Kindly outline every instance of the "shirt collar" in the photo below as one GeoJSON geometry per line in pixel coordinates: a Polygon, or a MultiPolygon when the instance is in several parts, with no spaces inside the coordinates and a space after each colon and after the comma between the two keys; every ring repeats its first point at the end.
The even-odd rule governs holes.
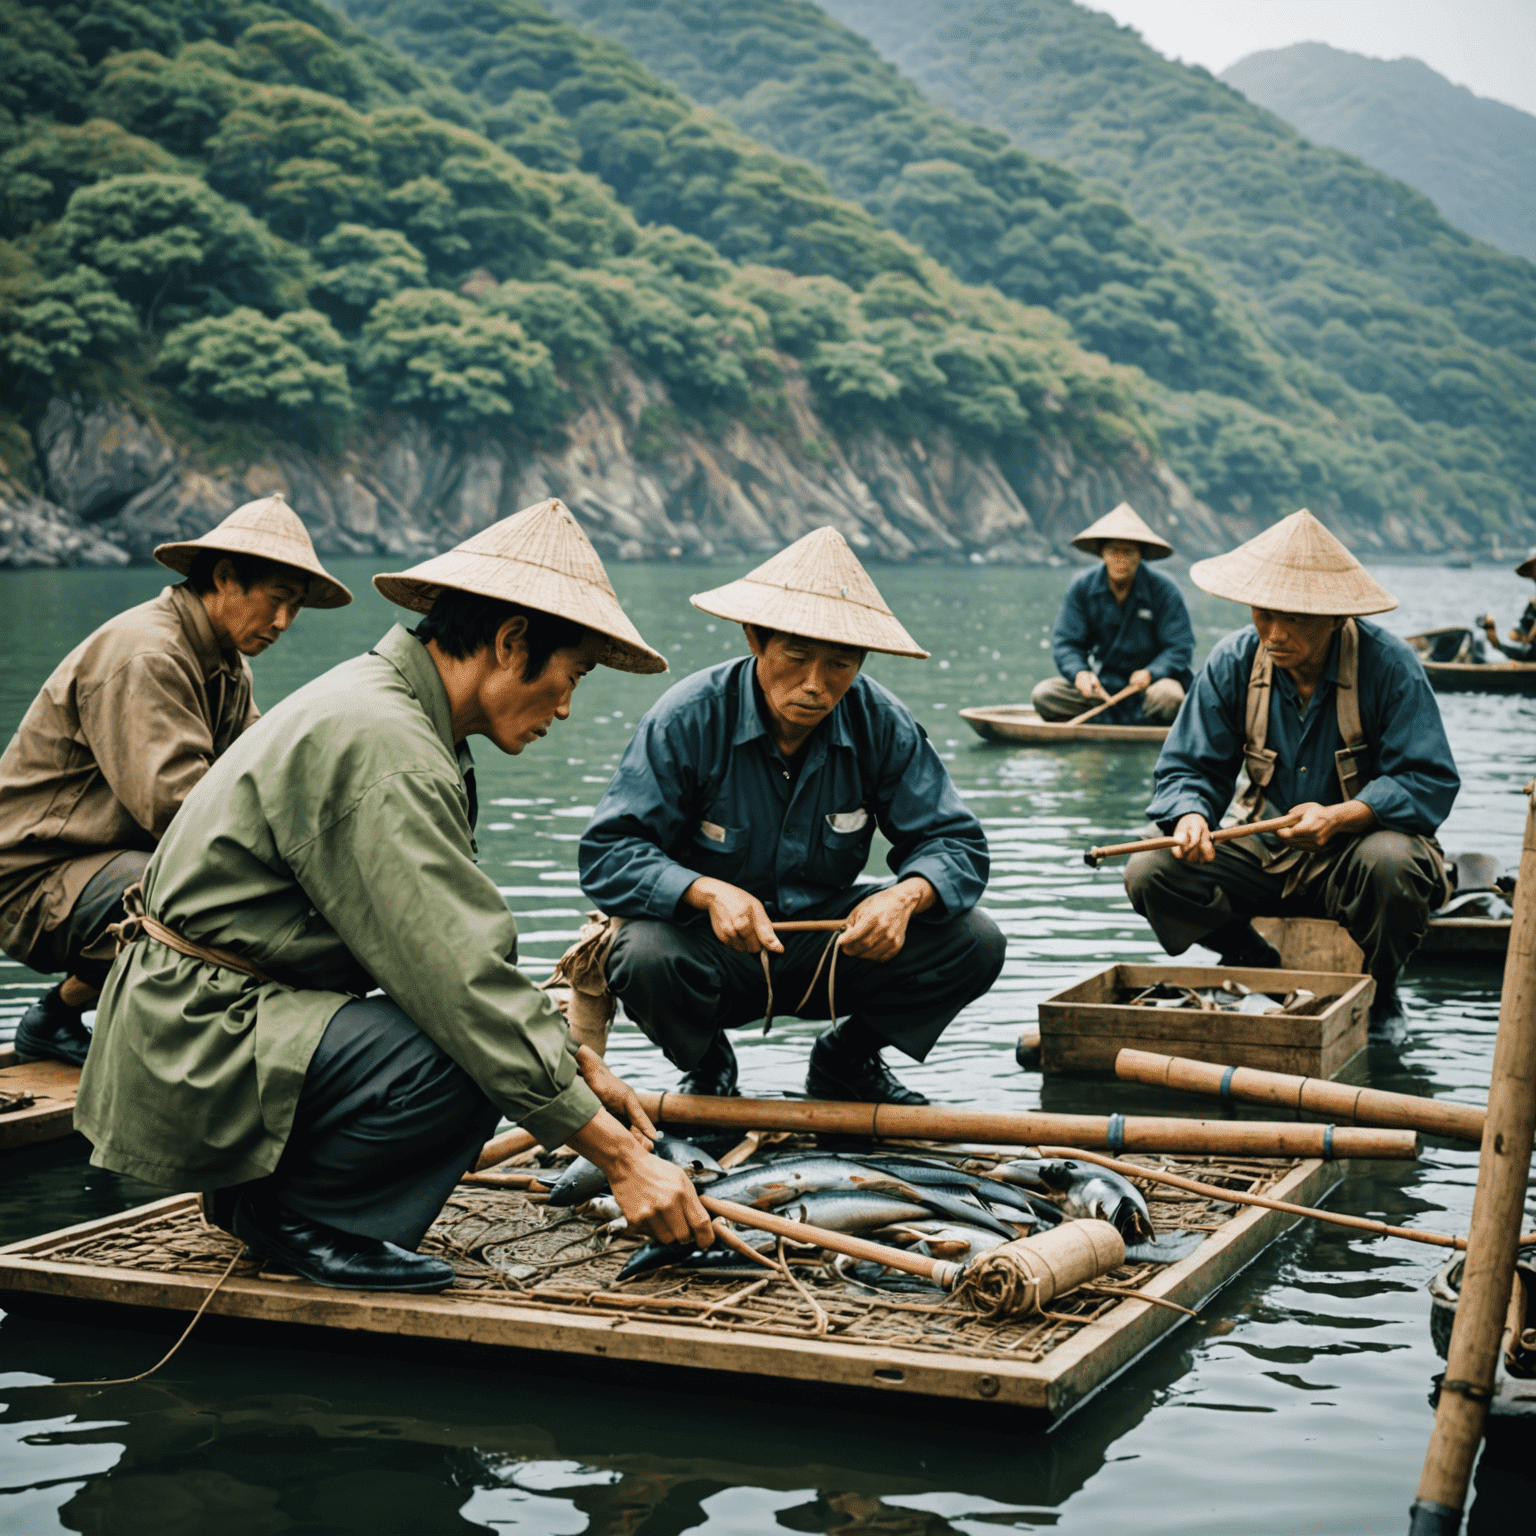
{"type": "MultiPolygon", "coordinates": [[[[737,722],[732,742],[733,746],[740,746],[759,738],[765,739],[770,750],[778,752],[768,727],[765,702],[756,678],[756,657],[748,655],[730,681],[738,696],[737,722]]],[[[823,740],[827,748],[842,747],[853,749],[853,738],[847,722],[847,713],[840,702],[801,749],[806,750],[823,740]]]]}
{"type": "Polygon", "coordinates": [[[412,693],[421,705],[450,755],[459,760],[460,754],[453,738],[451,710],[445,687],[437,668],[425,646],[401,625],[396,623],[373,648],[375,654],[390,662],[401,674],[412,693]]]}
{"type": "MultiPolygon", "coordinates": [[[[1094,590],[1113,599],[1113,594],[1109,582],[1106,565],[1102,561],[1093,575],[1094,590]]],[[[1139,564],[1134,574],[1131,588],[1126,598],[1127,604],[1140,593],[1144,593],[1146,589],[1144,565],[1139,564]]]]}
{"type": "Polygon", "coordinates": [[[201,598],[183,582],[166,587],[162,595],[172,607],[190,640],[205,681],[209,681],[222,670],[238,677],[242,658],[238,651],[226,651],[219,643],[201,598]]]}

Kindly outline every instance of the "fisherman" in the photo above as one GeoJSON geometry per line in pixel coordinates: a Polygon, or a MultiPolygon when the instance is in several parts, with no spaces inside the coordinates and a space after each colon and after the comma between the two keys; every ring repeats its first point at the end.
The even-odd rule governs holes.
{"type": "Polygon", "coordinates": [[[1398,603],[1309,512],[1301,509],[1234,551],[1193,565],[1190,576],[1205,592],[1251,606],[1253,623],[1217,642],[1159,756],[1148,818],[1179,841],[1175,849],[1134,855],[1125,872],[1126,891],[1171,955],[1198,942],[1216,950],[1225,966],[1278,967],[1280,956],[1251,926],[1253,916],[1314,917],[1337,920],[1360,946],[1377,987],[1371,1017],[1379,1024],[1399,1015],[1396,977],[1426,933],[1430,914],[1449,897],[1444,862],[1434,834],[1452,808],[1460,783],[1435,698],[1419,660],[1405,643],[1360,616],[1391,610],[1398,603]],[[1287,830],[1213,844],[1209,833],[1228,809],[1239,768],[1246,764],[1248,781],[1236,804],[1241,821],[1300,814],[1287,830]]]}
{"type": "Polygon", "coordinates": [[[641,720],[579,846],[581,888],[619,926],[607,958],[607,982],[644,1033],[685,1073],[682,1092],[727,1095],[737,1092],[737,1060],[726,1031],[782,1014],[833,1021],[812,1047],[805,1089],[811,1097],[913,1105],[928,1101],[892,1075],[879,1054],[889,1044],[921,1062],[962,1007],[988,990],[1002,967],[1005,941],[977,904],[989,873],[986,840],[921,727],[899,700],[860,671],[868,652],[927,658],[892,613],[838,531],[822,526],[739,580],[691,598],[696,609],[743,625],[751,655],[698,672],[670,689],[641,720]],[[890,842],[891,885],[860,883],[876,826],[890,842]],[[843,932],[774,933],[775,921],[848,920],[843,932]]]}
{"type": "Polygon", "coordinates": [[[1174,581],[1146,564],[1172,556],[1173,547],[1157,536],[1129,504],[1123,502],[1072,540],[1075,547],[1100,557],[1101,564],[1078,575],[1068,587],[1052,635],[1053,658],[1060,675],[1043,680],[1033,688],[1032,703],[1041,720],[1068,721],[1130,685],[1140,692],[1096,717],[1103,723],[1167,724],[1176,717],[1192,678],[1193,632],[1184,599],[1174,581]]]}
{"type": "Polygon", "coordinates": [[[82,1014],[94,1003],[115,954],[107,929],[123,917],[122,892],[140,877],[180,806],[214,761],[258,719],[247,657],[259,655],[286,633],[301,607],[336,608],[352,602],[351,593],[322,568],[303,524],[279,495],[244,504],[202,538],[156,547],[153,558],[187,579],[103,624],[68,655],[46,681],[0,760],[0,947],[21,963],[65,978],[23,1013],[14,1040],[19,1060],[55,1059],[83,1066],[91,1038],[82,1014]]]}
{"type": "MultiPolygon", "coordinates": [[[[1526,663],[1536,661],[1536,596],[1527,603],[1519,623],[1511,631],[1508,641],[1501,641],[1498,636],[1496,622],[1491,613],[1485,613],[1480,621],[1488,642],[1512,661],[1526,663]]],[[[1536,579],[1536,550],[1516,568],[1516,575],[1523,578],[1536,579]]]]}
{"type": "Polygon", "coordinates": [[[414,1249],[504,1113],[550,1147],[568,1144],[602,1167],[629,1222],[666,1241],[711,1242],[709,1220],[681,1169],[646,1154],[653,1131],[633,1092],[569,1039],[560,1011],[515,967],[517,927],[494,882],[475,863],[476,796],[466,737],[479,734],[516,756],[569,714],[577,681],[599,663],[634,673],[666,670],[623,613],[594,550],[560,501],[533,506],[407,572],[374,578],[384,597],[425,617],[413,631],[394,626],[368,654],[342,663],[284,700],[211,768],[164,836],[119,933],[127,944],[106,982],[74,1121],[94,1144],[94,1163],[156,1185],[204,1191],[205,1210],[261,1260],[343,1289],[440,1290],[453,1279],[452,1265],[414,1249]]]}

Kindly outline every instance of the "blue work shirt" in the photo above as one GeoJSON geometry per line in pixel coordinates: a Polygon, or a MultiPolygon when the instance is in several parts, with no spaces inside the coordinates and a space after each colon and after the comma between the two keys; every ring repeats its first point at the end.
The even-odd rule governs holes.
{"type": "Polygon", "coordinates": [[[976,905],[990,872],[986,837],[915,718],[892,694],[862,674],[799,750],[798,777],[774,744],[751,655],[694,674],[667,691],[640,722],[579,846],[580,883],[587,897],[608,914],[672,920],[686,889],[701,876],[722,880],[756,895],[773,919],[814,916],[846,894],[863,871],[877,825],[893,845],[887,862],[897,877],[923,876],[939,898],[931,917],[955,916],[976,905]]]}
{"type": "MultiPolygon", "coordinates": [[[[1460,783],[1435,697],[1419,659],[1404,642],[1374,624],[1357,618],[1359,713],[1367,743],[1365,784],[1357,797],[1373,809],[1379,828],[1432,836],[1451,811],[1460,783]]],[[[1154,797],[1146,815],[1169,833],[1180,817],[1195,811],[1215,827],[1228,808],[1244,755],[1247,686],[1260,638],[1250,624],[1219,641],[1192,687],[1163,747],[1154,772],[1154,797]]],[[[1338,728],[1336,702],[1339,638],[1334,638],[1325,675],[1306,706],[1287,672],[1274,668],[1266,746],[1278,754],[1266,797],[1269,814],[1280,815],[1299,803],[1336,804],[1343,798],[1333,755],[1344,746],[1338,728]]]]}
{"type": "MultiPolygon", "coordinates": [[[[1097,659],[1100,680],[1111,695],[1121,689],[1136,670],[1146,669],[1154,681],[1170,677],[1189,688],[1195,639],[1184,597],[1173,580],[1143,562],[1138,568],[1124,606],[1115,600],[1104,564],[1078,574],[1067,589],[1052,635],[1053,658],[1060,674],[1071,682],[1097,659]]],[[[1099,718],[1106,724],[1139,720],[1143,701],[1133,696],[1099,718]]]]}

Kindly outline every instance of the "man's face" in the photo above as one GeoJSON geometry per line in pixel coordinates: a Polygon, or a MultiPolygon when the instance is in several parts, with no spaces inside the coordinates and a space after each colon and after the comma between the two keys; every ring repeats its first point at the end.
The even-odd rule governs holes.
{"type": "Polygon", "coordinates": [[[1127,541],[1109,540],[1101,544],[1100,551],[1110,580],[1118,585],[1125,585],[1133,579],[1142,559],[1142,550],[1139,544],[1127,541]]]}
{"type": "Polygon", "coordinates": [[[859,649],[777,633],[764,641],[761,630],[746,625],[747,640],[757,660],[757,677],[770,711],[788,737],[807,736],[837,706],[859,672],[866,653],[859,649]]]}
{"type": "Polygon", "coordinates": [[[1334,635],[1344,622],[1343,617],[1292,614],[1255,607],[1251,609],[1254,626],[1274,665],[1286,671],[1307,670],[1324,664],[1334,635]]]}
{"type": "Polygon", "coordinates": [[[569,719],[573,695],[579,681],[599,663],[606,641],[590,631],[581,645],[554,651],[537,677],[530,681],[523,680],[528,650],[520,632],[527,624],[521,618],[508,621],[495,649],[495,660],[484,676],[479,689],[479,706],[488,725],[484,732],[505,754],[518,755],[536,739],[544,736],[555,719],[569,719]],[[508,637],[508,629],[516,631],[516,637],[508,637]]]}
{"type": "Polygon", "coordinates": [[[307,594],[310,580],[304,573],[281,571],[254,582],[249,589],[242,589],[230,563],[221,560],[213,571],[214,589],[202,596],[212,625],[222,647],[235,650],[248,657],[259,656],[291,626],[307,594]]]}

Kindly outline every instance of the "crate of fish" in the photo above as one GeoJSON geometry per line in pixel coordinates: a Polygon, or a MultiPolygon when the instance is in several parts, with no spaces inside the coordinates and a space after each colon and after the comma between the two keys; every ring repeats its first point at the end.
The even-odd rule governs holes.
{"type": "Polygon", "coordinates": [[[1374,981],[1360,974],[1196,966],[1115,964],[1040,1003],[1041,1062],[1044,1073],[1113,1072],[1116,1052],[1127,1047],[1196,1059],[1322,1078],[1334,1078],[1366,1045],[1374,981]]]}

